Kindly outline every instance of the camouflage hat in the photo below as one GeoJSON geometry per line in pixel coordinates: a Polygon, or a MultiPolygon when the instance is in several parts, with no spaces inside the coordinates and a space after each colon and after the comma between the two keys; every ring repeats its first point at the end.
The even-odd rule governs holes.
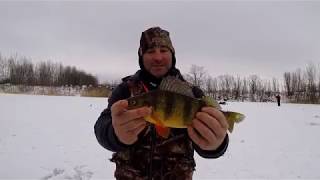
{"type": "Polygon", "coordinates": [[[142,70],[145,70],[143,63],[142,57],[143,55],[147,50],[147,49],[155,47],[168,47],[172,54],[172,69],[176,68],[175,67],[176,61],[175,52],[174,48],[170,39],[169,32],[160,28],[161,27],[152,27],[143,32],[142,33],[140,40],[140,46],[138,51],[139,59],[139,65],[142,70]]]}
{"type": "Polygon", "coordinates": [[[169,36],[169,32],[160,28],[161,27],[152,27],[143,32],[142,33],[140,40],[140,45],[138,53],[139,53],[139,56],[142,56],[147,50],[147,49],[155,47],[166,47],[173,53],[171,54],[175,54],[175,51],[169,36]]]}

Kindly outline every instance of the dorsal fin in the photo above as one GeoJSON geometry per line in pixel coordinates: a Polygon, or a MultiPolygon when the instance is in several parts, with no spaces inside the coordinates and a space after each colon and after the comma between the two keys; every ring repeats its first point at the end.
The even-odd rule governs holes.
{"type": "Polygon", "coordinates": [[[177,78],[173,76],[168,76],[164,78],[163,78],[159,86],[160,91],[161,90],[164,90],[176,93],[185,95],[190,97],[194,97],[193,91],[192,90],[192,86],[188,83],[177,78]]]}
{"type": "Polygon", "coordinates": [[[220,105],[216,100],[209,96],[203,96],[202,99],[206,104],[208,106],[210,106],[220,110],[222,109],[220,105]]]}

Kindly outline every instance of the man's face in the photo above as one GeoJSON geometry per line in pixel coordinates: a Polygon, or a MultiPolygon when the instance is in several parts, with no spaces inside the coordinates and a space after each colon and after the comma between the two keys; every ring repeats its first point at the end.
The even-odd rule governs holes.
{"type": "Polygon", "coordinates": [[[164,47],[156,47],[154,48],[149,48],[143,55],[143,63],[145,68],[149,73],[158,78],[160,78],[162,77],[168,72],[172,65],[172,54],[170,50],[168,48],[164,47]]]}

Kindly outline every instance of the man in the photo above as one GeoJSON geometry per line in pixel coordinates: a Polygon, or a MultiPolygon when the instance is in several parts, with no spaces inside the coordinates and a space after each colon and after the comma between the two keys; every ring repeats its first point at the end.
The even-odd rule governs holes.
{"type": "MultiPolygon", "coordinates": [[[[153,27],[141,33],[140,46],[138,52],[140,69],[134,75],[123,78],[123,82],[112,92],[107,109],[102,112],[95,125],[95,132],[98,142],[105,148],[114,152],[111,161],[116,163],[115,178],[120,179],[192,179],[193,171],[195,170],[194,153],[194,149],[201,156],[205,158],[216,158],[224,154],[228,145],[228,136],[227,131],[228,125],[224,116],[220,111],[211,107],[204,107],[196,114],[191,125],[186,129],[172,129],[168,138],[163,138],[156,133],[154,125],[146,122],[143,117],[149,115],[152,110],[148,107],[144,107],[131,110],[127,109],[129,103],[125,99],[145,92],[155,90],[161,82],[162,78],[169,75],[184,80],[180,72],[175,66],[176,62],[175,51],[169,36],[169,32],[158,27],[153,27]]],[[[197,87],[193,87],[194,96],[200,98],[205,94],[197,87]]]]}
{"type": "Polygon", "coordinates": [[[278,106],[280,106],[280,103],[281,97],[278,93],[276,96],[278,106]]]}

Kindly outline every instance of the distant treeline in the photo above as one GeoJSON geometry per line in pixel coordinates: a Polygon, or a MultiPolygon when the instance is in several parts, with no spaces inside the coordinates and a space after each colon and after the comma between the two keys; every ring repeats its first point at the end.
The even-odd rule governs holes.
{"type": "Polygon", "coordinates": [[[196,86],[200,87],[206,91],[206,94],[218,100],[225,100],[246,101],[261,102],[274,101],[275,95],[280,94],[280,86],[278,80],[273,77],[272,81],[268,80],[264,80],[260,79],[258,75],[251,75],[247,77],[234,76],[230,75],[222,75],[212,78],[208,73],[202,66],[192,65],[189,73],[184,75],[187,81],[196,86]]]}
{"type": "Polygon", "coordinates": [[[64,66],[60,63],[55,63],[48,61],[44,62],[40,62],[36,64],[25,58],[19,58],[15,57],[5,58],[0,55],[0,84],[8,83],[16,85],[47,86],[52,86],[75,85],[90,85],[95,86],[99,83],[96,77],[81,70],[79,70],[75,67],[68,66],[64,66]]]}
{"type": "Polygon", "coordinates": [[[277,78],[272,78],[272,80],[263,80],[257,75],[250,75],[247,77],[224,75],[212,78],[202,66],[192,65],[192,66],[188,74],[185,74],[186,80],[193,84],[200,87],[206,91],[207,95],[211,96],[219,100],[253,101],[263,102],[275,100],[275,95],[280,94],[287,102],[302,103],[320,103],[320,67],[310,62],[304,70],[299,69],[293,72],[285,72],[283,77],[283,82],[279,82],[277,78]]]}
{"type": "MultiPolygon", "coordinates": [[[[187,81],[205,90],[206,94],[220,100],[251,101],[258,102],[275,101],[275,95],[280,94],[285,101],[297,103],[320,103],[320,65],[310,63],[303,69],[298,69],[292,72],[284,72],[282,82],[275,78],[271,80],[263,80],[257,75],[250,75],[245,77],[226,75],[222,75],[212,78],[202,66],[192,65],[189,73],[184,75],[187,81]]],[[[0,55],[0,84],[7,83],[17,85],[45,86],[86,85],[97,86],[98,82],[97,78],[92,75],[69,66],[64,67],[62,64],[54,63],[49,61],[37,63],[35,65],[25,58],[18,59],[13,57],[5,58],[0,55]]],[[[114,82],[103,85],[108,89],[111,90],[118,84],[114,82]]]]}
{"type": "Polygon", "coordinates": [[[300,68],[293,72],[285,72],[284,75],[284,93],[285,91],[287,97],[291,102],[304,103],[308,103],[319,104],[320,102],[320,64],[316,65],[312,63],[309,63],[304,70],[301,70],[300,68]]]}

